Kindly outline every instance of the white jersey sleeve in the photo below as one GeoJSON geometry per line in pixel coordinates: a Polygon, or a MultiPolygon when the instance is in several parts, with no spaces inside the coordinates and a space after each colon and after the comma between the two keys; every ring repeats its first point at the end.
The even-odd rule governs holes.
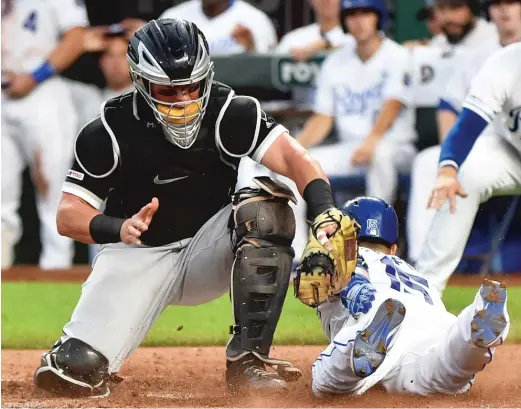
{"type": "Polygon", "coordinates": [[[506,110],[519,77],[519,70],[521,67],[521,44],[517,43],[512,45],[508,46],[497,52],[488,58],[472,81],[470,90],[463,105],[463,107],[471,110],[480,116],[490,124],[499,113],[506,110]]]}
{"type": "Polygon", "coordinates": [[[392,69],[389,72],[389,77],[383,90],[383,100],[398,100],[407,106],[412,104],[413,100],[413,90],[411,85],[413,66],[411,53],[406,48],[399,46],[395,53],[392,69]]]}
{"type": "Polygon", "coordinates": [[[83,0],[52,0],[51,3],[52,4],[58,28],[63,33],[74,27],[81,27],[88,26],[89,24],[88,18],[84,2],[83,0]]]}

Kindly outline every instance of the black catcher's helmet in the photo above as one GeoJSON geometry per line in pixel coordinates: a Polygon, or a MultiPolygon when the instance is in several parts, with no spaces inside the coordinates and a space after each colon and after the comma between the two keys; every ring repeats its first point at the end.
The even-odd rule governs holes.
{"type": "Polygon", "coordinates": [[[203,34],[194,23],[179,19],[162,19],[150,21],[137,31],[130,41],[127,54],[130,74],[136,88],[143,96],[153,111],[155,116],[165,131],[168,140],[181,148],[186,149],[190,148],[195,141],[208,103],[214,73],[213,68],[213,63],[210,59],[208,44],[203,34]],[[173,103],[168,103],[152,97],[151,84],[167,85],[174,87],[200,85],[199,97],[193,100],[173,103]]]}

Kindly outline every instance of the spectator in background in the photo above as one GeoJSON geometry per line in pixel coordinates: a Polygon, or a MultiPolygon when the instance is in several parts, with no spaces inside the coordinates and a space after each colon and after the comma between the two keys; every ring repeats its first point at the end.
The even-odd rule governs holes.
{"type": "MultiPolygon", "coordinates": [[[[503,46],[521,41],[521,0],[493,0],[488,2],[488,13],[496,26],[499,34],[499,41],[494,39],[484,43],[478,48],[466,50],[454,62],[454,69],[452,75],[443,88],[438,113],[439,120],[443,127],[440,131],[439,139],[441,144],[456,121],[466,96],[470,89],[471,81],[487,58],[503,46]]],[[[438,163],[441,151],[441,145],[436,145],[426,149],[419,153],[413,164],[410,200],[408,204],[408,220],[407,227],[409,260],[414,263],[419,257],[436,211],[435,209],[428,209],[426,205],[435,183],[438,170],[438,163]]],[[[494,125],[489,125],[483,133],[495,135],[498,131],[494,125]]]]}
{"type": "Polygon", "coordinates": [[[180,18],[194,22],[205,35],[209,44],[210,54],[214,56],[249,52],[266,53],[274,48],[277,43],[277,36],[276,31],[270,19],[265,13],[244,1],[240,0],[190,0],[166,10],[159,18],[180,18]]]}
{"type": "Polygon", "coordinates": [[[73,241],[58,234],[56,223],[56,213],[61,194],[61,186],[72,161],[74,136],[76,128],[76,116],[72,106],[70,90],[59,74],[70,66],[84,51],[82,47],[84,32],[84,27],[88,25],[86,10],[82,2],[71,0],[55,0],[51,1],[27,0],[2,4],[2,145],[1,154],[2,192],[1,196],[2,244],[2,268],[9,267],[12,261],[13,248],[21,236],[21,223],[18,211],[21,197],[22,173],[26,166],[30,166],[36,191],[36,203],[41,225],[41,239],[42,247],[39,264],[42,269],[65,269],[71,267],[74,254],[73,241]]]}

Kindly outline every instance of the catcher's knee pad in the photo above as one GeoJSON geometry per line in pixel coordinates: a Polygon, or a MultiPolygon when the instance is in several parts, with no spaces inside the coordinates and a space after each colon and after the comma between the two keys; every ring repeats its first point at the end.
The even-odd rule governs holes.
{"type": "Polygon", "coordinates": [[[107,358],[84,342],[75,338],[70,338],[63,342],[59,341],[53,346],[51,350],[43,354],[40,366],[36,371],[34,375],[34,383],[36,387],[61,395],[77,397],[108,393],[108,389],[102,387],[108,376],[108,371],[109,363],[107,358]]]}
{"type": "Polygon", "coordinates": [[[291,246],[295,233],[295,217],[288,201],[296,201],[291,189],[282,183],[267,177],[253,178],[259,188],[245,188],[238,191],[234,196],[231,228],[235,230],[237,238],[235,249],[236,254],[233,267],[231,291],[235,323],[230,332],[234,335],[227,348],[227,357],[237,357],[249,351],[267,356],[273,340],[273,336],[279,319],[288,288],[294,251],[291,246]]]}

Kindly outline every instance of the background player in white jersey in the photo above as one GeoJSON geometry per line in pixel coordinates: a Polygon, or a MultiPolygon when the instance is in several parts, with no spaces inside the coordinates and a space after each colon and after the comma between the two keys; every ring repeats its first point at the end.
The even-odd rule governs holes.
{"type": "Polygon", "coordinates": [[[414,110],[411,106],[410,78],[411,72],[410,56],[408,50],[389,39],[381,32],[388,27],[388,13],[383,0],[355,0],[343,2],[341,8],[341,24],[355,39],[356,47],[347,46],[329,55],[322,67],[319,75],[313,116],[308,120],[297,139],[304,147],[313,147],[310,152],[322,165],[327,176],[345,176],[367,171],[367,190],[369,194],[379,196],[391,201],[395,193],[398,172],[407,170],[415,153],[414,143],[416,136],[414,125],[414,110]],[[328,146],[314,147],[323,141],[332,130],[335,125],[340,142],[328,146]]]}
{"type": "MultiPolygon", "coordinates": [[[[449,131],[456,122],[458,116],[470,87],[471,81],[487,58],[501,47],[521,40],[521,0],[492,0],[485,3],[486,11],[496,26],[499,34],[499,40],[493,39],[483,43],[478,47],[463,51],[452,63],[454,67],[449,79],[444,85],[437,114],[440,134],[440,142],[444,140],[449,131]]],[[[409,260],[415,262],[418,258],[435,213],[435,209],[427,209],[426,204],[436,179],[441,145],[436,145],[420,152],[414,160],[412,171],[411,198],[409,202],[407,231],[408,229],[409,260]]],[[[488,126],[485,133],[497,133],[497,128],[488,126]]]]}
{"type": "Polygon", "coordinates": [[[307,0],[313,10],[316,22],[305,26],[294,29],[283,36],[276,48],[276,52],[289,53],[297,60],[304,61],[308,59],[318,52],[324,50],[339,47],[347,43],[353,43],[353,38],[342,30],[339,17],[340,0],[307,0]]]}
{"type": "Polygon", "coordinates": [[[495,196],[521,194],[521,43],[518,42],[505,47],[494,54],[486,61],[472,81],[471,87],[457,121],[442,144],[437,179],[428,206],[439,210],[434,217],[416,266],[441,292],[445,287],[448,279],[459,263],[480,204],[495,196]],[[480,136],[485,128],[491,123],[496,129],[492,137],[480,136]]]}
{"type": "Polygon", "coordinates": [[[277,43],[277,35],[272,22],[265,13],[246,2],[241,0],[189,0],[165,11],[159,18],[177,18],[186,19],[195,23],[204,33],[208,40],[211,56],[249,52],[265,53],[274,48],[277,43]]]}
{"type": "Polygon", "coordinates": [[[411,50],[414,69],[413,81],[414,101],[417,106],[429,107],[438,105],[440,93],[450,77],[456,60],[463,51],[470,49],[477,49],[485,43],[496,40],[498,35],[495,25],[478,16],[481,11],[480,0],[431,0],[430,4],[434,20],[439,24],[441,32],[430,40],[429,44],[424,46],[411,46],[411,50]]]}
{"type": "Polygon", "coordinates": [[[408,264],[396,256],[398,235],[398,220],[393,208],[381,199],[362,197],[346,203],[342,209],[343,213],[352,217],[360,224],[358,263],[351,282],[339,295],[318,307],[321,323],[331,343],[312,366],[313,391],[319,397],[325,394],[362,394],[376,384],[381,384],[389,393],[410,393],[422,395],[441,394],[457,394],[470,390],[475,376],[491,361],[496,346],[501,345],[508,335],[510,324],[506,303],[507,299],[506,288],[498,283],[486,280],[476,295],[474,301],[457,316],[447,312],[436,290],[408,264]]]}
{"type": "Polygon", "coordinates": [[[2,84],[2,154],[2,242],[9,242],[11,249],[21,236],[21,224],[17,212],[20,202],[22,172],[27,164],[31,166],[37,188],[37,207],[41,223],[41,234],[42,250],[40,258],[40,266],[45,269],[70,267],[73,259],[73,241],[59,235],[56,226],[56,210],[61,194],[62,179],[72,160],[72,147],[76,126],[76,119],[67,84],[56,75],[71,65],[83,52],[82,46],[83,26],[88,24],[85,8],[81,1],[65,0],[19,0],[12,3],[8,10],[2,10],[2,84]]]}

